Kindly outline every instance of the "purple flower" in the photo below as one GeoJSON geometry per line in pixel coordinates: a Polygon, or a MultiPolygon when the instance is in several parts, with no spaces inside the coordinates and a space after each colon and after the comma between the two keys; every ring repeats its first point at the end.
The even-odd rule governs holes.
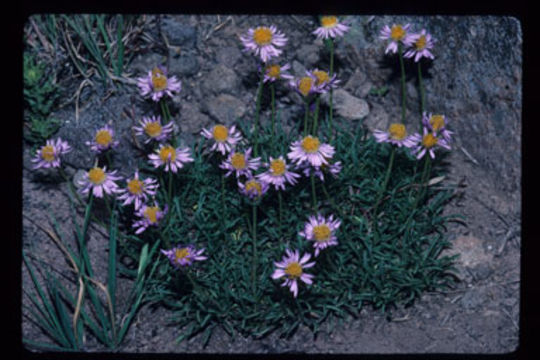
{"type": "Polygon", "coordinates": [[[167,70],[162,66],[157,66],[148,72],[147,76],[138,78],[137,80],[137,84],[143,97],[151,97],[152,100],[156,102],[160,100],[165,95],[166,95],[172,98],[174,94],[181,91],[181,83],[175,76],[167,77],[167,70]]]}
{"type": "Polygon", "coordinates": [[[139,210],[143,203],[147,200],[148,196],[155,196],[156,190],[158,187],[157,180],[149,178],[142,180],[139,178],[139,174],[138,170],[136,170],[133,178],[125,180],[127,184],[125,189],[120,189],[117,193],[122,195],[117,198],[124,201],[122,205],[128,205],[134,202],[135,210],[139,210]]]}
{"type": "Polygon", "coordinates": [[[302,171],[305,176],[309,177],[313,174],[318,177],[322,181],[324,181],[324,173],[330,173],[335,179],[342,170],[342,165],[340,161],[336,162],[332,162],[327,157],[327,164],[323,164],[319,167],[315,166],[312,166],[308,163],[303,163],[298,166],[298,170],[302,171]]]}
{"type": "Polygon", "coordinates": [[[192,265],[194,261],[200,261],[208,259],[206,256],[201,256],[205,249],[196,250],[193,245],[188,245],[184,247],[178,246],[173,248],[169,250],[161,250],[161,252],[168,257],[172,265],[176,268],[184,267],[192,265]]]}
{"type": "Polygon", "coordinates": [[[90,146],[93,151],[100,153],[118,146],[119,142],[120,141],[114,140],[114,131],[111,126],[105,124],[105,126],[97,130],[94,137],[93,141],[87,141],[86,145],[90,146]]]}
{"type": "Polygon", "coordinates": [[[274,82],[279,79],[292,80],[293,76],[284,72],[288,70],[292,67],[288,63],[282,66],[275,64],[270,64],[265,66],[264,71],[264,77],[263,82],[274,82]]]}
{"type": "Polygon", "coordinates": [[[420,143],[413,149],[413,152],[418,159],[420,159],[424,156],[427,151],[432,159],[436,158],[435,157],[435,153],[434,151],[436,147],[442,147],[448,150],[452,149],[451,148],[447,141],[441,137],[437,137],[437,134],[429,131],[427,127],[424,126],[423,131],[423,136],[420,143]]]}
{"type": "Polygon", "coordinates": [[[433,47],[435,41],[429,33],[428,34],[424,28],[420,33],[416,34],[411,34],[408,40],[410,48],[405,52],[403,56],[407,58],[410,58],[414,56],[414,62],[418,62],[422,57],[434,59],[434,55],[430,51],[433,47]]]}
{"type": "Polygon", "coordinates": [[[205,138],[214,140],[214,144],[212,146],[210,150],[212,151],[217,150],[223,155],[232,150],[236,145],[236,144],[242,140],[242,137],[238,131],[236,131],[235,124],[229,129],[223,125],[218,124],[214,126],[210,131],[206,129],[202,129],[201,133],[205,138]]]}
{"type": "Polygon", "coordinates": [[[47,140],[45,145],[40,148],[36,153],[34,158],[31,161],[35,164],[33,169],[44,168],[55,168],[60,167],[61,162],[59,157],[71,151],[72,149],[66,141],[62,141],[61,138],[57,138],[56,141],[51,139],[47,140]]]}
{"type": "Polygon", "coordinates": [[[285,183],[288,183],[292,185],[295,185],[297,181],[296,179],[300,177],[300,175],[296,173],[292,172],[288,170],[289,165],[287,165],[282,155],[278,159],[269,158],[270,162],[263,165],[269,169],[267,171],[261,174],[257,175],[257,179],[261,181],[269,184],[273,184],[276,190],[280,188],[285,191],[285,183]]]}
{"type": "Polygon", "coordinates": [[[454,133],[446,128],[448,121],[444,115],[438,115],[440,114],[433,115],[430,113],[424,112],[423,114],[422,121],[423,125],[428,128],[428,130],[436,134],[440,134],[449,144],[451,141],[451,135],[454,133]]]}
{"type": "Polygon", "coordinates": [[[299,232],[299,235],[310,241],[314,241],[315,255],[317,257],[320,251],[329,246],[333,246],[338,244],[335,234],[341,223],[340,220],[334,220],[333,215],[330,215],[327,219],[320,214],[316,216],[310,216],[304,227],[304,230],[299,232]]]}
{"type": "Polygon", "coordinates": [[[391,40],[386,49],[384,53],[396,53],[398,50],[398,44],[400,43],[406,46],[410,46],[412,42],[412,38],[406,33],[410,27],[410,23],[403,26],[399,24],[395,24],[391,27],[385,25],[381,31],[380,35],[380,39],[385,40],[391,40]]]}
{"type": "Polygon", "coordinates": [[[306,162],[314,166],[319,167],[323,164],[328,164],[327,158],[331,158],[335,152],[334,148],[329,144],[321,143],[318,138],[308,135],[302,139],[292,143],[290,147],[291,151],[286,156],[297,165],[306,162]]]}
{"type": "Polygon", "coordinates": [[[248,179],[243,183],[239,181],[238,182],[239,191],[244,195],[250,198],[251,200],[259,198],[267,192],[269,188],[269,184],[263,181],[260,181],[253,177],[248,177],[248,179]]]}
{"type": "Polygon", "coordinates": [[[315,84],[315,91],[322,94],[327,92],[331,89],[335,89],[340,81],[335,73],[330,77],[329,73],[325,71],[317,69],[312,70],[307,72],[311,75],[316,79],[315,84]]]}
{"type": "Polygon", "coordinates": [[[194,160],[191,156],[189,147],[183,149],[179,148],[175,148],[170,145],[166,144],[162,144],[156,152],[149,155],[150,161],[155,168],[157,168],[161,166],[165,166],[165,171],[172,171],[174,174],[179,169],[183,168],[184,164],[188,162],[193,162],[194,160]]]}
{"type": "Polygon", "coordinates": [[[349,30],[349,26],[346,25],[339,22],[338,18],[335,16],[322,16],[320,20],[321,26],[316,29],[313,34],[317,35],[317,38],[322,39],[341,37],[349,30]]]}
{"type": "Polygon", "coordinates": [[[261,60],[266,63],[270,58],[279,56],[282,52],[282,50],[277,48],[284,46],[288,40],[282,33],[278,32],[276,27],[272,25],[271,27],[261,26],[254,29],[250,28],[244,36],[239,37],[245,48],[245,51],[252,52],[257,56],[260,56],[261,60]]]}
{"type": "Polygon", "coordinates": [[[119,189],[117,184],[115,182],[122,178],[115,176],[116,170],[109,173],[106,171],[106,167],[101,168],[96,166],[88,171],[85,175],[79,182],[79,184],[82,188],[80,192],[86,195],[91,190],[93,195],[99,198],[103,197],[103,192],[109,195],[117,193],[119,189]]]}
{"type": "Polygon", "coordinates": [[[375,130],[373,134],[377,142],[387,142],[398,146],[399,147],[403,146],[409,148],[415,146],[420,140],[420,135],[416,134],[408,135],[406,129],[404,125],[400,123],[392,123],[389,127],[388,131],[375,130]]]}
{"type": "Polygon", "coordinates": [[[226,160],[225,159],[219,167],[228,171],[225,175],[227,177],[235,171],[236,177],[243,176],[251,177],[252,171],[258,170],[260,163],[260,157],[250,159],[252,150],[250,147],[245,153],[233,151],[231,151],[226,160]]]}
{"type": "Polygon", "coordinates": [[[162,125],[160,116],[153,116],[151,117],[142,117],[142,120],[138,122],[142,125],[139,127],[135,126],[133,129],[136,135],[142,136],[146,136],[148,138],[143,143],[148,143],[153,140],[159,142],[167,140],[174,130],[174,123],[171,121],[165,125],[162,125]]]}
{"type": "Polygon", "coordinates": [[[316,84],[318,80],[315,75],[308,71],[306,71],[306,76],[294,79],[289,82],[289,86],[295,90],[299,93],[305,98],[314,93],[318,93],[319,89],[316,84]]]}
{"type": "Polygon", "coordinates": [[[133,223],[132,227],[136,229],[135,234],[139,234],[146,230],[150,226],[158,226],[160,221],[162,220],[168,211],[168,207],[166,204],[163,210],[154,202],[154,206],[143,205],[135,214],[139,219],[133,223]]]}
{"type": "Polygon", "coordinates": [[[272,275],[271,274],[272,279],[277,279],[285,276],[285,280],[281,286],[288,286],[294,297],[297,297],[298,291],[298,278],[307,284],[312,284],[313,275],[305,273],[304,270],[314,266],[315,262],[307,263],[311,257],[311,254],[307,253],[303,255],[301,260],[298,249],[293,252],[286,248],[286,253],[281,262],[273,262],[276,268],[272,275]]]}

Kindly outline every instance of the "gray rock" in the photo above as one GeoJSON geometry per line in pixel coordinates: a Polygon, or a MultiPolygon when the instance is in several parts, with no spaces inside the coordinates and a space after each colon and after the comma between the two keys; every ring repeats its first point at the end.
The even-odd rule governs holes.
{"type": "Polygon", "coordinates": [[[295,59],[292,63],[292,75],[299,77],[305,76],[306,74],[306,68],[303,64],[296,60],[295,59]]]}
{"type": "Polygon", "coordinates": [[[182,134],[199,134],[202,128],[206,127],[211,124],[211,119],[206,115],[201,112],[199,108],[196,104],[184,102],[182,103],[179,117],[179,120],[177,120],[177,124],[182,134]]]}
{"type": "MultiPolygon", "coordinates": [[[[357,97],[362,98],[366,97],[373,85],[367,78],[366,74],[362,70],[357,69],[349,78],[343,87],[343,89],[349,91],[353,95],[357,97]]],[[[339,73],[338,78],[339,80],[339,73]]]]}
{"type": "Polygon", "coordinates": [[[301,46],[300,46],[296,52],[296,59],[302,64],[306,67],[310,69],[316,67],[320,60],[319,51],[320,51],[320,47],[313,44],[306,44],[301,46]]]}
{"type": "Polygon", "coordinates": [[[185,24],[169,18],[165,18],[162,22],[162,29],[165,34],[166,35],[170,45],[176,46],[189,47],[194,47],[196,42],[197,35],[197,31],[195,27],[185,24]]]}
{"type": "Polygon", "coordinates": [[[176,75],[180,77],[187,77],[195,75],[199,71],[200,67],[196,55],[184,53],[179,56],[170,58],[169,69],[169,75],[176,75]]]}
{"type": "MultiPolygon", "coordinates": [[[[347,120],[358,120],[366,117],[369,113],[369,108],[368,104],[365,100],[355,97],[345,90],[337,88],[333,93],[333,99],[334,109],[337,115],[342,117],[347,120]]],[[[327,104],[329,103],[329,97],[326,93],[321,99],[327,104]]]]}
{"type": "Polygon", "coordinates": [[[240,78],[236,75],[235,71],[224,65],[220,64],[215,67],[205,76],[203,76],[203,81],[201,85],[201,89],[204,93],[208,94],[233,93],[238,93],[238,88],[240,84],[240,78]]]}
{"type": "Polygon", "coordinates": [[[146,76],[149,70],[153,69],[156,65],[164,64],[167,58],[157,53],[148,53],[150,54],[137,55],[132,62],[130,66],[131,70],[134,74],[133,77],[137,77],[146,76]]]}
{"type": "Polygon", "coordinates": [[[387,129],[390,123],[390,116],[382,105],[375,103],[371,104],[371,109],[369,113],[363,121],[363,124],[366,125],[368,129],[372,132],[375,130],[383,130],[387,129]]]}
{"type": "Polygon", "coordinates": [[[204,105],[204,109],[215,121],[228,126],[236,122],[236,120],[244,115],[246,111],[246,107],[242,101],[232,95],[226,94],[221,94],[217,96],[207,99],[204,105]]]}
{"type": "Polygon", "coordinates": [[[464,294],[460,301],[461,305],[467,310],[472,310],[480,306],[486,299],[486,294],[484,289],[478,288],[472,288],[464,294]]]}
{"type": "Polygon", "coordinates": [[[237,47],[227,46],[228,47],[224,47],[217,50],[216,58],[218,62],[223,64],[226,66],[231,67],[235,65],[242,56],[241,52],[237,47]]]}

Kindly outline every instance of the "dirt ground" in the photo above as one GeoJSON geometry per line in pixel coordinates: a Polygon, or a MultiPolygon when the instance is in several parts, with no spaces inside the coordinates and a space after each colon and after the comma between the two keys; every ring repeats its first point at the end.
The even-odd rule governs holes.
{"type": "MultiPolygon", "coordinates": [[[[456,196],[444,211],[448,214],[462,214],[466,220],[449,223],[447,234],[454,247],[448,252],[461,254],[457,266],[461,280],[455,288],[444,292],[426,293],[410,307],[395,309],[390,318],[368,308],[363,309],[360,317],[335,324],[334,330],[330,333],[330,326],[315,339],[308,329],[302,328],[288,341],[273,334],[260,340],[228,337],[222,330],[216,330],[206,347],[202,349],[200,336],[178,344],[174,341],[182,331],[166,324],[167,310],[161,307],[143,306],[130,329],[119,351],[139,353],[305,353],[332,354],[423,353],[507,353],[516,350],[519,342],[521,231],[521,182],[514,177],[511,184],[506,183],[506,176],[521,176],[521,163],[513,161],[489,149],[483,149],[485,158],[467,148],[467,141],[459,141],[449,157],[448,174],[443,184],[456,187],[456,196]],[[502,162],[513,169],[498,172],[490,165],[492,160],[502,162]]],[[[237,17],[203,42],[206,35],[204,21],[216,21],[213,17],[180,16],[166,18],[162,25],[171,37],[189,34],[188,30],[180,31],[175,26],[192,26],[197,30],[194,41],[193,59],[197,59],[198,69],[191,69],[187,60],[191,50],[177,67],[184,70],[182,98],[177,100],[182,111],[190,112],[192,120],[183,124],[183,132],[192,133],[214,121],[216,111],[203,103],[207,89],[205,83],[215,63],[233,63],[236,75],[241,77],[242,69],[249,66],[237,44],[234,51],[227,48],[239,40],[231,36],[262,20],[261,18],[237,17]]],[[[23,246],[32,246],[39,255],[60,269],[67,268],[58,249],[37,225],[49,227],[49,216],[53,213],[66,235],[71,232],[67,184],[56,178],[44,178],[31,168],[29,147],[23,147],[23,246]]],[[[96,104],[112,113],[121,113],[122,108],[132,104],[120,102],[136,90],[119,91],[107,98],[97,85],[82,94],[79,118],[89,132],[95,121],[96,104]]],[[[353,94],[367,102],[371,113],[365,120],[375,124],[399,106],[398,97],[375,98],[359,90],[353,94]]],[[[105,280],[107,263],[106,246],[100,228],[92,227],[88,241],[90,253],[100,280],[105,280]]],[[[250,102],[255,93],[256,84],[245,84],[239,79],[232,89],[223,89],[221,93],[232,93],[245,107],[246,114],[253,110],[250,102]]],[[[302,27],[298,27],[297,20],[289,18],[278,23],[280,28],[291,37],[293,44],[307,34],[303,27],[315,26],[311,19],[300,17],[302,27]]],[[[361,71],[365,77],[362,82],[377,87],[388,84],[392,95],[399,92],[399,81],[392,80],[391,71],[382,70],[382,75],[367,75],[367,67],[361,71]]],[[[69,106],[56,113],[65,123],[59,134],[64,135],[73,130],[75,109],[69,106]]],[[[24,317],[22,321],[23,337],[46,341],[44,334],[24,317]]],[[[152,51],[139,57],[130,65],[135,77],[140,75],[139,69],[156,58],[152,51]]],[[[69,159],[68,175],[74,175],[85,159],[69,159]]],[[[371,54],[367,61],[378,67],[375,59],[382,54],[360,45],[359,49],[371,54]]],[[[84,351],[106,351],[100,345],[89,338],[84,351]]],[[[277,105],[294,109],[295,98],[291,98],[277,105]]],[[[23,288],[31,283],[27,272],[22,270],[23,288]]],[[[457,136],[466,137],[461,124],[456,120],[457,136]]],[[[511,96],[515,106],[521,107],[521,94],[511,96]]],[[[436,89],[438,70],[434,68],[431,81],[436,89]]],[[[343,72],[346,79],[353,78],[354,68],[343,72]]],[[[337,64],[344,67],[350,64],[344,56],[337,64]]],[[[521,134],[520,116],[514,133],[521,134]]],[[[447,110],[460,113],[466,110],[456,108],[447,110]]],[[[125,280],[118,287],[128,286],[125,280]]],[[[298,59],[302,54],[297,53],[293,59],[298,59]]],[[[132,125],[124,120],[126,128],[132,125]]],[[[136,112],[144,112],[138,106],[136,112]]]]}

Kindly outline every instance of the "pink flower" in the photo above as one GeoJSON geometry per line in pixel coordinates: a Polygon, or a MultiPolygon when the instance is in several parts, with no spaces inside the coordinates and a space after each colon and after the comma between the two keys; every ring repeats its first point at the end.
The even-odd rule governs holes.
{"type": "Polygon", "coordinates": [[[403,26],[399,24],[394,24],[391,28],[386,24],[381,31],[380,35],[380,39],[385,40],[391,40],[386,49],[384,53],[396,53],[398,50],[398,44],[400,43],[406,46],[410,46],[412,43],[412,38],[406,33],[410,27],[410,23],[403,26]]]}
{"type": "Polygon", "coordinates": [[[85,175],[79,182],[79,185],[83,188],[79,191],[83,194],[88,194],[91,190],[93,195],[99,198],[103,197],[103,193],[109,195],[117,193],[119,189],[117,184],[114,182],[120,180],[120,177],[115,176],[116,170],[109,173],[106,171],[106,167],[101,168],[96,166],[88,171],[85,175]]]}
{"type": "Polygon", "coordinates": [[[342,165],[340,161],[335,162],[331,162],[330,159],[326,159],[328,163],[327,164],[323,164],[319,167],[310,165],[309,163],[303,163],[298,166],[298,170],[302,171],[305,176],[309,177],[313,174],[318,177],[322,181],[324,181],[324,174],[327,173],[331,174],[335,179],[341,171],[342,165]]]}
{"type": "Polygon", "coordinates": [[[215,141],[210,150],[212,151],[217,150],[223,155],[232,150],[236,145],[236,144],[242,140],[242,137],[238,131],[236,131],[235,125],[231,126],[229,129],[223,125],[218,124],[213,127],[210,131],[203,128],[201,134],[206,138],[215,141]]]}
{"type": "Polygon", "coordinates": [[[335,16],[322,16],[320,20],[321,26],[316,29],[313,34],[317,35],[317,38],[322,39],[341,37],[349,30],[349,26],[346,25],[339,22],[338,18],[335,16]]]}
{"type": "Polygon", "coordinates": [[[219,167],[228,171],[225,175],[227,177],[235,171],[236,177],[243,176],[241,175],[250,177],[253,171],[257,170],[260,165],[260,157],[250,159],[252,150],[250,147],[245,153],[233,151],[230,152],[226,160],[225,159],[219,167]]]}
{"type": "Polygon", "coordinates": [[[276,268],[272,275],[271,274],[272,279],[277,279],[285,276],[285,280],[281,286],[288,286],[296,299],[298,292],[298,278],[307,284],[312,284],[313,275],[305,273],[304,270],[314,266],[315,262],[307,263],[311,257],[311,254],[307,253],[300,258],[298,249],[293,252],[286,248],[286,256],[284,256],[281,262],[273,262],[276,268]]]}
{"type": "Polygon", "coordinates": [[[93,141],[87,141],[86,145],[90,146],[92,150],[98,153],[111,149],[118,146],[119,142],[120,141],[114,140],[114,131],[111,126],[107,125],[96,131],[93,141]]]}
{"type": "Polygon", "coordinates": [[[279,56],[282,52],[282,50],[277,48],[284,46],[288,39],[282,33],[278,32],[276,27],[272,25],[272,27],[260,26],[254,29],[250,28],[245,36],[240,36],[240,39],[244,46],[246,51],[253,52],[256,56],[260,56],[261,60],[266,63],[270,58],[279,56]]]}
{"type": "Polygon", "coordinates": [[[317,69],[312,70],[307,72],[311,75],[316,79],[315,84],[315,91],[319,93],[325,93],[332,89],[336,89],[340,80],[338,79],[336,74],[334,74],[330,77],[329,73],[325,71],[317,69]]]}
{"type": "Polygon", "coordinates": [[[132,227],[136,229],[135,234],[139,234],[143,232],[150,226],[157,227],[168,211],[168,207],[166,204],[163,211],[155,202],[153,206],[143,205],[135,214],[139,219],[133,223],[132,227]]]}
{"type": "Polygon", "coordinates": [[[165,125],[162,125],[160,116],[153,116],[151,117],[142,117],[142,120],[138,122],[142,125],[139,127],[135,126],[133,129],[136,135],[142,136],[146,136],[148,138],[143,143],[148,143],[153,140],[159,142],[167,140],[174,130],[174,123],[171,121],[165,125]]]}
{"type": "Polygon", "coordinates": [[[316,216],[310,216],[308,220],[305,224],[304,230],[299,232],[299,235],[310,241],[314,241],[315,255],[317,257],[320,251],[329,246],[333,246],[338,244],[335,234],[341,223],[340,220],[334,220],[333,215],[330,215],[327,219],[320,214],[316,216]]]}
{"type": "Polygon", "coordinates": [[[447,127],[448,119],[443,115],[441,115],[424,112],[423,114],[422,121],[423,125],[428,128],[428,130],[436,134],[440,134],[449,144],[451,141],[451,136],[454,132],[447,130],[446,125],[447,127]]]}
{"type": "Polygon", "coordinates": [[[175,76],[167,77],[167,72],[164,66],[157,66],[148,72],[147,76],[138,78],[137,80],[137,84],[143,97],[151,97],[152,100],[156,102],[160,100],[165,95],[173,98],[174,94],[181,91],[181,83],[175,76]]]}
{"type": "Polygon", "coordinates": [[[158,187],[157,180],[149,178],[142,180],[139,177],[139,173],[136,169],[133,179],[126,179],[127,184],[125,189],[120,189],[117,194],[122,194],[117,198],[124,201],[122,205],[128,205],[134,202],[135,210],[139,210],[143,203],[147,201],[148,196],[155,196],[156,190],[158,187]]]}
{"type": "Polygon", "coordinates": [[[264,67],[264,77],[263,82],[274,82],[279,79],[292,80],[293,76],[285,72],[285,71],[289,70],[291,66],[288,63],[282,66],[275,64],[269,64],[264,67]]]}
{"type": "Polygon", "coordinates": [[[288,183],[292,185],[295,185],[297,181],[296,179],[300,177],[300,175],[296,173],[292,172],[288,170],[289,165],[287,165],[282,155],[276,159],[270,158],[270,162],[263,165],[269,168],[267,171],[261,174],[257,175],[257,179],[261,181],[269,184],[273,184],[276,190],[280,188],[285,191],[285,183],[288,183]]]}
{"type": "Polygon", "coordinates": [[[179,148],[175,148],[170,145],[166,144],[162,144],[158,150],[154,153],[149,155],[150,161],[155,168],[157,168],[161,166],[165,166],[165,171],[172,171],[174,174],[179,169],[183,168],[184,164],[189,162],[193,162],[194,160],[191,156],[189,147],[183,149],[179,148]]]}
{"type": "Polygon", "coordinates": [[[292,143],[290,147],[291,151],[286,156],[297,165],[306,162],[314,166],[319,167],[324,164],[328,164],[327,158],[331,158],[335,152],[334,148],[329,144],[321,143],[318,138],[308,135],[302,139],[292,143]]]}
{"type": "Polygon", "coordinates": [[[239,181],[238,182],[239,191],[244,195],[248,197],[252,200],[259,198],[267,192],[269,188],[269,184],[263,181],[260,181],[253,177],[248,177],[248,179],[243,183],[239,181]]]}
{"type": "Polygon", "coordinates": [[[448,150],[452,149],[451,148],[447,141],[443,137],[438,137],[436,133],[430,132],[427,127],[423,126],[423,136],[420,143],[413,149],[413,153],[416,155],[417,159],[421,159],[427,151],[432,159],[436,158],[435,157],[435,153],[434,151],[436,147],[442,147],[448,150]]]}
{"type": "Polygon", "coordinates": [[[403,56],[407,58],[410,58],[414,56],[414,61],[417,62],[423,57],[427,58],[434,59],[434,55],[430,51],[433,47],[435,41],[430,34],[428,34],[424,28],[420,33],[416,34],[411,34],[408,41],[410,48],[405,52],[403,56]]]}
{"type": "Polygon", "coordinates": [[[193,245],[188,245],[184,247],[181,246],[175,247],[169,250],[161,250],[161,254],[162,253],[167,256],[171,263],[175,268],[184,267],[192,265],[194,261],[202,261],[208,258],[200,255],[206,250],[203,248],[197,251],[193,245]]]}
{"type": "Polygon", "coordinates": [[[387,142],[398,146],[399,147],[403,146],[409,148],[415,146],[420,140],[420,135],[416,134],[408,135],[406,129],[404,125],[400,123],[392,123],[387,131],[375,130],[373,134],[377,142],[387,142]]]}
{"type": "Polygon", "coordinates": [[[60,156],[65,154],[71,151],[72,149],[66,141],[63,141],[59,138],[55,140],[50,139],[46,141],[46,145],[42,146],[36,153],[34,158],[31,161],[35,164],[33,169],[44,168],[55,168],[59,167],[61,163],[60,156]]]}

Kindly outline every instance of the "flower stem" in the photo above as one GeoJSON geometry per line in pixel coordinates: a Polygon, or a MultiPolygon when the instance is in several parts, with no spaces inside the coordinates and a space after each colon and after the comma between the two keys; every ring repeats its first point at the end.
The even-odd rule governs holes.
{"type": "Polygon", "coordinates": [[[271,138],[272,148],[274,144],[275,124],[275,92],[274,83],[271,83],[270,87],[271,91],[271,119],[272,129],[271,138]]]}
{"type": "Polygon", "coordinates": [[[398,45],[398,53],[401,71],[401,84],[402,106],[402,123],[405,123],[406,101],[406,92],[405,71],[403,57],[402,51],[403,53],[402,45],[400,42],[398,45]]]}
{"type": "MultiPolygon", "coordinates": [[[[331,139],[333,134],[332,130],[333,116],[333,89],[330,89],[329,94],[329,116],[328,120],[329,132],[329,139],[331,139]]],[[[334,46],[333,39],[329,38],[330,48],[330,69],[329,74],[330,78],[331,78],[333,74],[334,56],[334,46]]]]}
{"type": "Polygon", "coordinates": [[[261,100],[262,98],[262,93],[264,82],[264,76],[262,73],[257,92],[256,106],[255,121],[255,126],[254,131],[255,135],[254,146],[254,156],[256,157],[258,154],[258,139],[260,111],[261,100]]]}
{"type": "Polygon", "coordinates": [[[258,254],[257,253],[257,206],[254,202],[252,205],[252,238],[253,244],[252,267],[252,271],[251,273],[253,294],[255,295],[256,291],[256,276],[257,258],[258,254]]]}
{"type": "Polygon", "coordinates": [[[376,218],[377,216],[377,210],[383,195],[386,190],[386,189],[392,169],[395,156],[396,148],[392,146],[392,151],[391,153],[389,162],[382,187],[378,194],[377,201],[374,208],[374,217],[376,218]]]}
{"type": "Polygon", "coordinates": [[[312,133],[315,137],[317,133],[318,123],[318,118],[319,108],[320,96],[317,96],[315,107],[315,111],[314,116],[312,133]]]}
{"type": "Polygon", "coordinates": [[[317,209],[317,201],[315,185],[315,178],[313,173],[310,175],[311,181],[312,195],[313,209],[314,213],[317,209]]]}
{"type": "Polygon", "coordinates": [[[425,90],[423,84],[423,79],[421,67],[421,61],[418,61],[418,75],[420,94],[421,107],[421,111],[422,115],[425,110],[425,90]]]}
{"type": "Polygon", "coordinates": [[[309,108],[309,103],[307,99],[305,101],[305,109],[304,126],[304,136],[307,136],[308,134],[308,126],[309,108]]]}
{"type": "Polygon", "coordinates": [[[429,155],[430,154],[426,154],[425,159],[424,166],[421,179],[421,186],[417,197],[414,204],[413,209],[411,213],[415,211],[422,198],[424,197],[426,188],[427,188],[427,183],[429,179],[431,170],[431,159],[429,155]]]}
{"type": "Polygon", "coordinates": [[[282,228],[282,195],[281,191],[278,191],[278,197],[279,215],[279,222],[278,227],[280,239],[282,236],[282,232],[281,234],[282,228]]]}
{"type": "Polygon", "coordinates": [[[169,171],[168,174],[168,195],[169,207],[172,207],[172,171],[169,171]]]}

